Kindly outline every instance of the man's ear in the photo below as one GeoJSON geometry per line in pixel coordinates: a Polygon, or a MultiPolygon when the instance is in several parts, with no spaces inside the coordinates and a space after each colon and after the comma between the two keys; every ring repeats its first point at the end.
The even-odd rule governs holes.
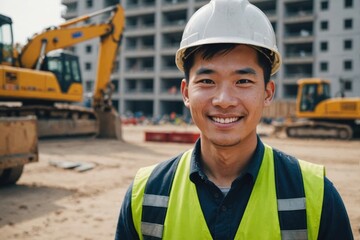
{"type": "Polygon", "coordinates": [[[184,105],[187,107],[189,107],[189,103],[188,90],[188,85],[186,81],[186,79],[183,79],[181,83],[181,91],[183,99],[184,105]]]}
{"type": "Polygon", "coordinates": [[[275,95],[275,82],[272,80],[271,80],[266,84],[265,89],[265,94],[264,105],[266,106],[270,106],[271,103],[275,95]]]}

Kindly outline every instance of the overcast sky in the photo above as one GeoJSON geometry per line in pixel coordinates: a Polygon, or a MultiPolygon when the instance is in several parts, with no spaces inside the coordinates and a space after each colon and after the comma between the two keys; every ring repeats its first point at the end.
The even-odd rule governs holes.
{"type": "Polygon", "coordinates": [[[61,17],[61,13],[65,6],[61,5],[61,0],[0,0],[0,13],[8,16],[12,18],[13,24],[14,42],[18,42],[22,44],[25,44],[28,38],[32,36],[35,33],[41,32],[44,29],[51,26],[56,26],[65,21],[61,17]]]}

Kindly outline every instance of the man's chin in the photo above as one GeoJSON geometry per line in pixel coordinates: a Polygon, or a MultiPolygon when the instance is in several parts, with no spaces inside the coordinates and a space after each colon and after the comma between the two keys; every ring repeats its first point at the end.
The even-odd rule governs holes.
{"type": "Polygon", "coordinates": [[[211,141],[214,146],[221,148],[227,148],[234,147],[240,144],[243,141],[239,138],[237,139],[232,140],[230,139],[222,139],[224,140],[219,139],[215,139],[211,141]]]}

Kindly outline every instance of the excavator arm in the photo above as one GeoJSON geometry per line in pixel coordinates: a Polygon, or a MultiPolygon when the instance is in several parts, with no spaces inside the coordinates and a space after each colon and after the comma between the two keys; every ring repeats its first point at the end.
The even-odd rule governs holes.
{"type": "Polygon", "coordinates": [[[114,60],[117,54],[117,49],[119,45],[123,31],[125,22],[124,11],[120,5],[116,5],[93,13],[70,20],[56,27],[46,29],[42,33],[34,35],[22,49],[18,61],[18,65],[23,68],[35,69],[39,70],[42,62],[48,52],[55,50],[73,46],[79,43],[98,37],[100,38],[97,75],[94,89],[93,100],[93,108],[106,108],[110,99],[104,99],[110,82],[111,73],[114,60]],[[105,23],[81,26],[75,26],[97,15],[111,13],[111,15],[105,23]]]}

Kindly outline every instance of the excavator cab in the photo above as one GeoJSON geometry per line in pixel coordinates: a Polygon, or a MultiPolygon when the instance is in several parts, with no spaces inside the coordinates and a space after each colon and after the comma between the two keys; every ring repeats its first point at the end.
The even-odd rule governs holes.
{"type": "Polygon", "coordinates": [[[50,71],[55,74],[62,92],[67,93],[70,86],[74,83],[81,83],[81,74],[78,56],[75,55],[70,52],[59,50],[61,51],[54,51],[49,53],[45,58],[41,67],[41,70],[50,71]]]}
{"type": "Polygon", "coordinates": [[[326,81],[319,79],[315,79],[309,80],[303,79],[305,80],[300,80],[299,82],[300,92],[299,90],[300,98],[300,112],[311,112],[315,111],[316,106],[322,101],[330,98],[330,84],[326,81]]]}
{"type": "Polygon", "coordinates": [[[4,15],[0,14],[0,64],[3,65],[13,65],[14,63],[13,50],[13,40],[12,25],[12,19],[4,15]]]}

